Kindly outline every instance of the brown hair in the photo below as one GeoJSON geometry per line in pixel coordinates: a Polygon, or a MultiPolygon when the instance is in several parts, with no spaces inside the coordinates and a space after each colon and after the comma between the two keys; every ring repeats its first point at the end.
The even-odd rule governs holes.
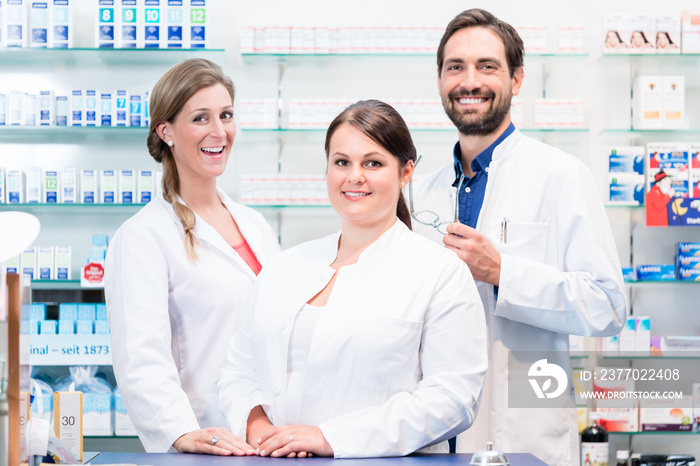
{"type": "Polygon", "coordinates": [[[437,53],[438,76],[441,76],[442,68],[444,61],[444,48],[449,39],[457,32],[462,29],[473,27],[484,27],[493,31],[501,40],[504,44],[507,62],[511,78],[514,76],[515,70],[523,66],[524,45],[522,40],[516,30],[509,24],[500,20],[488,11],[482,9],[474,8],[465,11],[457,15],[448,25],[439,45],[437,53]]]}
{"type": "Polygon", "coordinates": [[[195,216],[192,210],[177,200],[179,192],[179,178],[176,164],[170,148],[160,137],[156,130],[157,126],[164,122],[174,122],[187,101],[199,90],[221,83],[228,91],[233,103],[235,92],[234,85],[230,78],[224,74],[220,66],[210,61],[203,59],[189,59],[178,64],[169,69],[156,83],[150,96],[150,117],[151,121],[147,140],[147,144],[150,155],[158,162],[163,164],[162,190],[164,199],[171,203],[185,231],[185,248],[189,258],[193,261],[197,259],[195,248],[195,242],[200,243],[193,231],[195,224],[195,216]]]}
{"type": "MultiPolygon", "coordinates": [[[[342,124],[350,124],[393,155],[398,161],[402,170],[410,160],[416,162],[417,152],[411,137],[410,131],[402,117],[392,106],[377,100],[363,100],[350,105],[339,114],[331,123],[326,133],[325,148],[327,159],[329,156],[331,137],[342,124]]],[[[396,212],[398,218],[411,229],[411,216],[402,192],[400,192],[396,212]]]]}

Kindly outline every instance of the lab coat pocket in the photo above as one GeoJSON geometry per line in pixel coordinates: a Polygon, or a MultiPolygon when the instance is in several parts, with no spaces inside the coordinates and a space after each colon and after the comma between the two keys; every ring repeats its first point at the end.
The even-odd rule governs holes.
{"type": "Polygon", "coordinates": [[[544,263],[546,256],[546,251],[548,236],[548,223],[529,223],[525,222],[507,221],[509,222],[499,223],[498,228],[499,234],[496,242],[498,251],[503,254],[510,254],[544,263]]]}
{"type": "Polygon", "coordinates": [[[372,315],[359,323],[359,346],[355,363],[354,378],[358,384],[370,389],[391,391],[408,390],[412,391],[415,387],[416,376],[419,366],[419,354],[422,326],[422,322],[400,319],[379,315],[372,315]]]}

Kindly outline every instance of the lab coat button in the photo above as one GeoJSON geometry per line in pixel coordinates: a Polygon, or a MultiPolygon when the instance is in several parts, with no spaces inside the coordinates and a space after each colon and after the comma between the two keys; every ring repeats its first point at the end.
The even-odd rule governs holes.
{"type": "Polygon", "coordinates": [[[471,188],[470,187],[466,187],[465,190],[466,193],[470,193],[471,192],[471,188]]]}
{"type": "Polygon", "coordinates": [[[324,273],[319,273],[317,277],[317,281],[321,281],[325,280],[326,276],[326,274],[324,273]]]}
{"type": "Polygon", "coordinates": [[[282,321],[280,324],[280,328],[283,330],[287,328],[287,326],[288,326],[286,321],[282,321]]]}
{"type": "Polygon", "coordinates": [[[277,386],[275,386],[273,390],[274,397],[275,396],[279,396],[281,392],[280,388],[277,386]]]}

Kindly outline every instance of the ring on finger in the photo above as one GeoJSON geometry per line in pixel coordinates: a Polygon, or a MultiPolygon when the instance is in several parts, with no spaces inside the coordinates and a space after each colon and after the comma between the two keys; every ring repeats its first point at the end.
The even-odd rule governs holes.
{"type": "Polygon", "coordinates": [[[293,436],[290,434],[289,437],[289,443],[292,443],[294,440],[293,436]]]}
{"type": "Polygon", "coordinates": [[[212,445],[216,445],[216,443],[220,440],[218,436],[212,436],[210,440],[210,442],[212,445]]]}

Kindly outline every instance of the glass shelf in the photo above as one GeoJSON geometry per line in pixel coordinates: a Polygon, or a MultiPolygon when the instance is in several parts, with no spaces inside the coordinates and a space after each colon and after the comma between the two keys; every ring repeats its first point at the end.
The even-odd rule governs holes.
{"type": "Polygon", "coordinates": [[[700,353],[688,351],[688,355],[678,355],[676,351],[674,355],[666,356],[635,356],[613,355],[602,355],[602,359],[615,360],[656,360],[654,361],[663,360],[691,360],[700,359],[700,353]]]}
{"type": "MultiPolygon", "coordinates": [[[[0,211],[5,211],[18,210],[38,214],[52,212],[81,213],[91,214],[96,213],[111,213],[117,211],[137,211],[146,204],[49,204],[23,203],[21,204],[0,204],[0,211]]],[[[256,209],[327,209],[332,206],[329,204],[283,204],[263,205],[245,204],[249,207],[256,209]]]]}
{"type": "MultiPolygon", "coordinates": [[[[286,63],[300,64],[316,61],[368,59],[376,58],[381,59],[391,58],[396,59],[404,58],[409,59],[426,59],[435,60],[437,51],[409,53],[338,53],[298,54],[258,53],[242,53],[241,56],[245,63],[254,64],[263,64],[286,63]]],[[[588,53],[554,53],[550,52],[536,53],[529,53],[525,52],[525,59],[543,57],[570,58],[579,58],[588,57],[588,53]]]]}
{"type": "Polygon", "coordinates": [[[94,137],[102,139],[107,138],[146,138],[148,133],[148,127],[144,127],[80,126],[0,126],[0,141],[9,142],[15,141],[24,143],[31,142],[37,142],[45,143],[51,140],[61,141],[70,140],[79,140],[88,139],[94,137]]]}
{"type": "Polygon", "coordinates": [[[642,134],[646,133],[651,134],[693,134],[700,135],[700,130],[696,129],[687,128],[683,129],[644,129],[622,128],[616,129],[603,129],[603,133],[637,133],[642,134]]]}
{"type": "Polygon", "coordinates": [[[636,286],[647,286],[658,285],[662,286],[666,285],[689,284],[700,285],[700,281],[684,280],[643,280],[627,281],[626,279],[625,284],[635,287],[636,286]]]}
{"type": "Polygon", "coordinates": [[[136,212],[146,204],[58,204],[45,204],[33,203],[31,204],[23,203],[21,204],[0,204],[0,211],[8,211],[17,210],[36,214],[57,213],[82,213],[89,214],[112,213],[116,211],[127,212],[136,212]]]}
{"type": "Polygon", "coordinates": [[[84,48],[61,49],[53,48],[28,48],[0,48],[0,63],[8,64],[13,63],[17,64],[28,63],[84,65],[93,66],[97,63],[114,64],[174,64],[189,58],[200,57],[204,55],[222,54],[222,59],[225,49],[126,49],[84,48]]]}
{"type": "Polygon", "coordinates": [[[684,431],[642,431],[640,432],[609,432],[608,435],[651,435],[662,436],[667,435],[665,436],[672,435],[699,435],[700,432],[684,431]]]}
{"type": "MultiPolygon", "coordinates": [[[[42,280],[36,279],[31,281],[31,288],[34,290],[72,290],[83,289],[80,280],[42,280]]],[[[87,289],[96,289],[94,288],[84,288],[87,289]]]]}
{"type": "MultiPolygon", "coordinates": [[[[297,133],[302,134],[325,133],[327,129],[325,128],[302,129],[292,128],[271,128],[267,129],[255,128],[239,128],[242,132],[254,134],[278,134],[285,133],[292,134],[297,133]]],[[[587,128],[517,128],[524,133],[554,133],[558,132],[565,133],[584,133],[590,130],[587,128]]],[[[413,128],[409,127],[410,132],[423,133],[454,133],[457,129],[453,127],[441,128],[413,128]]]]}

